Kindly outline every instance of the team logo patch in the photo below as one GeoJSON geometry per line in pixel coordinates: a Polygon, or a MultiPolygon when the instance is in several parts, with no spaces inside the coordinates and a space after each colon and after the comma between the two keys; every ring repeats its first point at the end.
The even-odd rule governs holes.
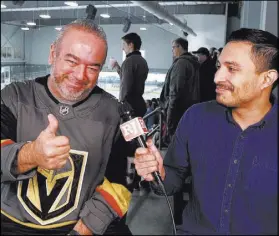
{"type": "Polygon", "coordinates": [[[67,115],[69,112],[69,106],[61,105],[59,111],[61,115],[67,115]]]}
{"type": "Polygon", "coordinates": [[[70,150],[70,154],[66,166],[59,170],[48,170],[38,167],[37,172],[33,178],[21,181],[19,181],[17,195],[19,200],[26,211],[38,222],[42,225],[45,225],[54,223],[68,215],[77,208],[79,200],[88,156],[88,152],[74,150],[70,150]]]}

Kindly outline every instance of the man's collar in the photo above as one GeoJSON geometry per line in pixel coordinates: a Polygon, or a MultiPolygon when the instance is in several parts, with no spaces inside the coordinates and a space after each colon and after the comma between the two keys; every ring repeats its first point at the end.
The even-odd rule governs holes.
{"type": "MultiPolygon", "coordinates": [[[[278,121],[278,113],[277,115],[278,107],[278,102],[277,98],[273,95],[272,94],[270,99],[272,106],[271,108],[263,118],[258,122],[252,125],[252,127],[256,127],[261,128],[265,127],[266,124],[268,124],[274,120],[275,117],[278,121]]],[[[226,117],[227,121],[236,125],[237,124],[234,120],[232,114],[232,109],[228,107],[225,109],[226,117]]]]}
{"type": "Polygon", "coordinates": [[[141,52],[139,51],[134,51],[132,52],[127,54],[126,57],[127,58],[131,56],[132,55],[141,55],[141,52]]]}

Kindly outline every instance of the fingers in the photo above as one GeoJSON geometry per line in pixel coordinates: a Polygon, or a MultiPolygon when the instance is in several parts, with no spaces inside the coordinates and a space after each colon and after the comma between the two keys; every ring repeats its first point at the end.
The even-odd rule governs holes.
{"type": "Polygon", "coordinates": [[[65,166],[68,160],[69,156],[70,155],[60,155],[62,156],[58,156],[50,160],[49,159],[49,164],[48,162],[45,168],[50,170],[59,169],[60,169],[65,166]]]}
{"type": "Polygon", "coordinates": [[[70,146],[66,146],[62,147],[59,147],[46,149],[45,154],[48,157],[57,157],[62,155],[66,155],[69,156],[70,146]]]}
{"type": "Polygon", "coordinates": [[[50,114],[49,113],[48,118],[49,124],[45,130],[46,133],[47,131],[47,133],[52,135],[56,135],[56,133],[58,129],[58,121],[55,117],[54,115],[50,114]]]}
{"type": "Polygon", "coordinates": [[[149,150],[146,148],[137,148],[135,154],[135,158],[138,158],[144,156],[142,155],[146,155],[149,154],[149,150]]]}
{"type": "Polygon", "coordinates": [[[154,179],[151,173],[156,172],[154,171],[159,171],[160,174],[163,179],[165,176],[165,172],[163,166],[163,159],[159,151],[154,144],[151,139],[148,139],[146,143],[147,143],[147,148],[138,148],[135,153],[135,157],[134,162],[137,173],[146,180],[149,181],[153,181],[154,179]]]}
{"type": "Polygon", "coordinates": [[[47,141],[49,143],[46,143],[50,146],[57,147],[61,147],[70,146],[70,143],[69,138],[68,138],[65,136],[57,136],[47,141]]]}
{"type": "Polygon", "coordinates": [[[159,151],[155,145],[154,144],[151,138],[149,138],[146,143],[148,148],[151,152],[154,156],[155,154],[156,159],[161,159],[162,157],[159,151]]]}
{"type": "Polygon", "coordinates": [[[155,171],[158,171],[158,161],[157,161],[155,156],[146,148],[138,148],[135,153],[134,163],[135,165],[136,170],[139,176],[143,177],[146,181],[153,181],[154,179],[151,173],[155,171]]]}

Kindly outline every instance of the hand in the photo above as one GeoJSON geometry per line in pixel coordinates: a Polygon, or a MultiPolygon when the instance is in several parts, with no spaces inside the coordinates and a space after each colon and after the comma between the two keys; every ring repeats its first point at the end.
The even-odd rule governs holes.
{"type": "Polygon", "coordinates": [[[93,235],[93,234],[89,228],[83,223],[81,219],[79,219],[74,228],[74,230],[78,232],[81,235],[93,235]]]}
{"type": "Polygon", "coordinates": [[[116,68],[116,69],[120,68],[119,63],[115,60],[116,61],[112,61],[111,66],[112,69],[116,68]]]}
{"type": "Polygon", "coordinates": [[[146,181],[151,181],[155,180],[151,173],[156,172],[154,171],[159,171],[160,174],[162,179],[164,180],[165,176],[165,171],[163,167],[163,159],[160,153],[150,138],[146,143],[148,148],[137,148],[136,152],[135,153],[135,158],[134,160],[135,168],[139,176],[143,177],[146,181]]]}
{"type": "Polygon", "coordinates": [[[33,160],[36,164],[38,166],[42,168],[50,170],[62,168],[66,163],[69,156],[70,146],[69,139],[65,136],[55,136],[58,129],[58,121],[53,114],[49,114],[48,117],[49,124],[47,128],[41,132],[35,141],[31,142],[31,145],[33,160]]]}

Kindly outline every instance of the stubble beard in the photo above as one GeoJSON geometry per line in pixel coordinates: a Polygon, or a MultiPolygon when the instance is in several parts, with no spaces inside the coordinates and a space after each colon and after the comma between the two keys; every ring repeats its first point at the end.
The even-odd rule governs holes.
{"type": "Polygon", "coordinates": [[[84,90],[78,91],[69,90],[65,84],[65,80],[69,79],[67,75],[56,75],[52,69],[53,82],[54,90],[57,92],[53,95],[61,102],[66,103],[73,103],[78,102],[86,98],[92,90],[93,89],[88,89],[88,88],[84,90]]]}

